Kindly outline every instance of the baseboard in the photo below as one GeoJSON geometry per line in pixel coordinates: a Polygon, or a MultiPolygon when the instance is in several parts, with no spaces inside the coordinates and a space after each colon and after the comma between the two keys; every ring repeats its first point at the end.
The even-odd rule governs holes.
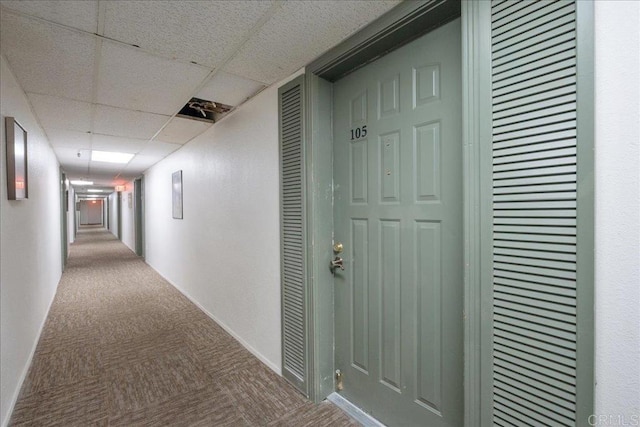
{"type": "Polygon", "coordinates": [[[1,425],[3,427],[7,427],[16,404],[22,387],[27,375],[35,354],[36,349],[50,311],[52,305],[55,299],[57,293],[57,289],[60,283],[60,278],[59,278],[52,298],[48,306],[44,317],[42,321],[35,341],[32,346],[31,350],[26,363],[23,368],[23,371],[19,378],[18,385],[15,391],[9,406],[8,411],[1,425]]]}
{"type": "Polygon", "coordinates": [[[365,427],[385,427],[385,425],[381,423],[370,415],[363,411],[341,395],[335,392],[327,396],[327,400],[331,402],[365,427]]]}
{"type": "Polygon", "coordinates": [[[170,284],[214,321],[262,362],[279,375],[282,376],[281,367],[274,364],[248,343],[227,325],[210,312],[195,299],[179,286],[161,274],[154,268],[147,264],[151,268],[170,284]]]}

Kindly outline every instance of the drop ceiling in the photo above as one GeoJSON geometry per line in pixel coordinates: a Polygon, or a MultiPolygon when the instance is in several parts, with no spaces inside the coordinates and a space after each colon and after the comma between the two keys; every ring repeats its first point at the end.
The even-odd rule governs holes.
{"type": "Polygon", "coordinates": [[[71,179],[86,179],[107,188],[129,181],[207,129],[211,124],[174,116],[193,96],[237,107],[268,86],[286,77],[398,4],[400,0],[340,1],[319,0],[303,1],[213,1],[75,0],[13,1],[1,0],[0,5],[0,50],[23,89],[63,168],[71,179]],[[90,161],[91,150],[114,151],[136,154],[128,164],[116,164],[90,161]]]}

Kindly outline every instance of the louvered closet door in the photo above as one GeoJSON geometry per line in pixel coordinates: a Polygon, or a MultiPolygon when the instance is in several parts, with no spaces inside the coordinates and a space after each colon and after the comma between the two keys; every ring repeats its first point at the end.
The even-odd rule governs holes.
{"type": "Polygon", "coordinates": [[[306,302],[304,248],[303,167],[303,77],[299,77],[281,88],[279,92],[280,145],[281,201],[281,252],[282,320],[282,338],[283,376],[288,379],[308,396],[307,363],[306,302]]]}
{"type": "Polygon", "coordinates": [[[495,425],[523,425],[572,426],[581,424],[577,419],[577,301],[580,295],[577,277],[577,105],[576,2],[564,1],[493,1],[492,6],[492,32],[493,196],[493,395],[493,421],[495,425]]]}

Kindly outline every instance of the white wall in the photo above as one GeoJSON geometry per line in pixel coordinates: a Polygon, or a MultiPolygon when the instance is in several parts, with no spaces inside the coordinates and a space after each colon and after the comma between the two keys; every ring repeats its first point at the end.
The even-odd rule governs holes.
{"type": "Polygon", "coordinates": [[[600,425],[637,425],[640,420],[640,150],[639,142],[640,138],[640,2],[628,1],[597,1],[595,5],[595,95],[596,125],[595,168],[596,200],[595,220],[596,292],[596,413],[605,417],[600,425]]]}
{"type": "Polygon", "coordinates": [[[24,94],[2,55],[0,62],[1,123],[0,128],[1,163],[0,184],[0,395],[0,423],[6,424],[24,378],[61,275],[61,249],[59,165],[46,137],[35,118],[24,94]],[[29,200],[7,201],[5,121],[4,116],[13,116],[28,131],[28,170],[29,200]]]}
{"type": "MultiPolygon", "coordinates": [[[[134,207],[133,195],[134,187],[133,182],[128,182],[125,186],[125,191],[122,191],[121,200],[122,205],[121,209],[122,235],[122,242],[133,251],[135,251],[135,238],[134,207]],[[130,208],[129,201],[130,193],[132,198],[132,203],[130,208]]],[[[105,227],[113,234],[117,237],[118,233],[118,192],[113,192],[108,196],[109,202],[109,219],[110,225],[105,223],[105,227]]]]}
{"type": "Polygon", "coordinates": [[[128,182],[125,186],[125,191],[122,192],[122,242],[133,251],[135,252],[135,230],[134,207],[134,186],[133,182],[128,182]]]}
{"type": "Polygon", "coordinates": [[[102,200],[101,207],[101,219],[102,225],[106,228],[107,215],[106,208],[106,199],[103,198],[102,200]]]}
{"type": "Polygon", "coordinates": [[[179,150],[145,173],[145,202],[146,262],[195,301],[276,372],[281,372],[279,216],[279,173],[277,84],[260,94],[179,150]],[[172,219],[172,172],[183,170],[184,220],[172,219]]]}

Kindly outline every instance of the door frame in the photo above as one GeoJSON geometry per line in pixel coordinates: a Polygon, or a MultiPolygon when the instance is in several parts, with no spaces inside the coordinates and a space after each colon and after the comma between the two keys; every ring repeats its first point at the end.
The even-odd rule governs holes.
{"type": "Polygon", "coordinates": [[[117,198],[117,238],[122,241],[122,192],[118,190],[116,200],[117,198]]]}
{"type": "Polygon", "coordinates": [[[69,205],[68,196],[69,198],[68,192],[66,176],[65,172],[60,167],[59,171],[60,177],[60,198],[61,208],[60,212],[61,216],[61,255],[62,269],[64,272],[68,257],[68,203],[69,205]]]}
{"type": "Polygon", "coordinates": [[[110,216],[111,212],[109,210],[109,197],[104,197],[106,198],[102,199],[102,203],[104,203],[104,216],[105,220],[104,222],[104,226],[108,231],[109,229],[109,221],[111,220],[110,216]]]}
{"type": "MultiPolygon", "coordinates": [[[[318,403],[334,391],[334,346],[333,277],[327,267],[332,256],[333,234],[333,199],[326,194],[332,194],[333,178],[332,82],[389,51],[409,42],[452,19],[452,10],[461,17],[462,31],[463,216],[464,284],[463,316],[464,386],[464,417],[466,426],[492,424],[492,235],[492,196],[491,31],[491,3],[479,1],[432,0],[423,2],[404,2],[308,65],[304,74],[304,112],[303,173],[306,232],[307,328],[309,397],[318,403]]],[[[593,184],[593,4],[577,1],[578,64],[583,70],[580,74],[579,131],[584,142],[579,149],[582,159],[581,181],[588,183],[578,206],[583,219],[580,233],[586,243],[580,246],[583,260],[593,259],[593,197],[589,192],[589,183],[593,184]]],[[[581,374],[585,380],[578,392],[579,413],[586,414],[593,412],[593,280],[587,267],[579,274],[587,289],[578,311],[585,315],[580,329],[583,335],[581,374]]]]}
{"type": "Polygon", "coordinates": [[[135,246],[135,253],[144,259],[144,185],[144,176],[134,179],[134,214],[135,246]]]}
{"type": "Polygon", "coordinates": [[[74,193],[73,211],[74,233],[74,242],[77,237],[77,233],[79,229],[79,199],[78,195],[74,193]]]}
{"type": "Polygon", "coordinates": [[[487,325],[491,315],[489,309],[491,300],[483,285],[491,280],[491,264],[484,259],[490,248],[491,218],[491,175],[481,164],[491,164],[490,26],[482,24],[489,21],[490,7],[485,7],[483,2],[463,2],[438,0],[425,2],[404,2],[306,67],[305,74],[305,140],[306,206],[309,241],[307,248],[307,273],[309,292],[308,312],[310,397],[318,403],[334,390],[334,360],[333,345],[334,340],[333,277],[328,269],[333,241],[333,204],[326,201],[326,189],[332,189],[332,82],[389,51],[397,48],[458,17],[462,19],[462,87],[464,248],[464,396],[465,425],[475,424],[472,420],[488,419],[490,415],[481,413],[482,403],[482,370],[483,339],[488,331],[480,325],[487,325]]]}

